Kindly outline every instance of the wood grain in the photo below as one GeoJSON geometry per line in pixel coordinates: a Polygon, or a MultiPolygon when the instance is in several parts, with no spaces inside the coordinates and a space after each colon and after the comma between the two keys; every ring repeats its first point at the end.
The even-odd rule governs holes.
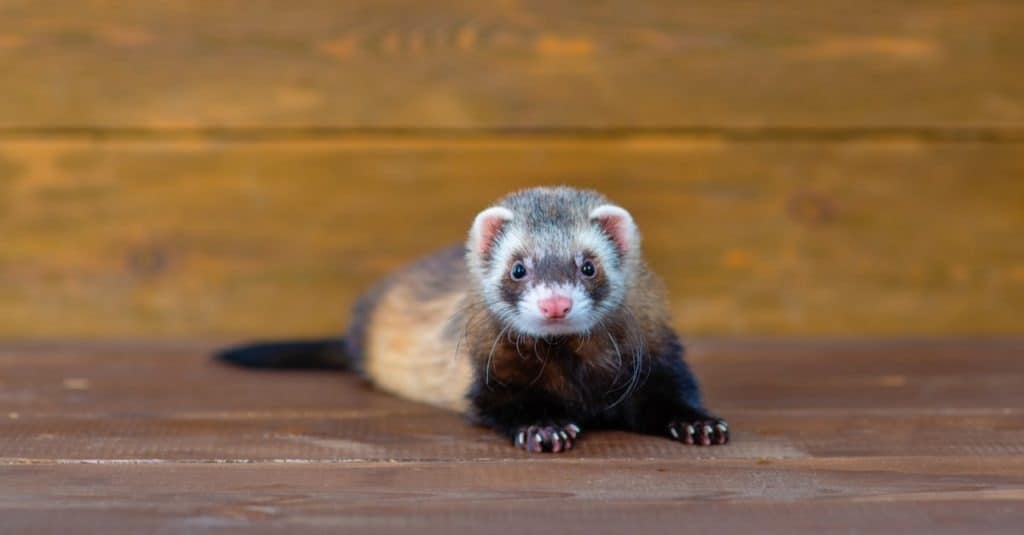
{"type": "Polygon", "coordinates": [[[460,417],[372,392],[351,376],[328,373],[261,373],[220,366],[208,359],[216,341],[0,343],[0,511],[4,530],[103,532],[241,530],[263,532],[376,531],[389,533],[473,531],[590,533],[631,529],[662,534],[687,529],[784,533],[802,530],[837,532],[844,530],[1014,533],[1024,515],[1024,341],[1007,339],[986,341],[696,341],[691,356],[713,405],[728,417],[736,433],[731,445],[704,449],[621,432],[586,432],[577,449],[562,455],[530,456],[485,430],[470,427],[460,417]],[[1003,386],[992,389],[992,376],[1001,376],[1003,386]],[[936,385],[959,384],[953,393],[936,385]]]}
{"type": "MultiPolygon", "coordinates": [[[[70,507],[66,499],[56,505],[33,507],[12,507],[6,510],[5,525],[13,533],[29,531],[48,533],[64,529],[87,533],[134,532],[194,533],[221,532],[272,533],[454,533],[484,531],[491,533],[549,533],[589,535],[595,533],[621,533],[639,529],[645,533],[666,534],[687,530],[710,532],[788,534],[796,532],[847,533],[849,525],[874,533],[921,532],[943,534],[974,532],[1017,534],[1022,517],[1020,503],[1009,500],[962,501],[922,498],[916,501],[880,502],[830,502],[810,501],[789,503],[739,504],[725,502],[693,503],[678,500],[652,504],[626,505],[573,501],[567,498],[546,496],[519,506],[513,502],[503,507],[428,509],[422,511],[419,504],[356,511],[343,507],[351,492],[322,493],[322,502],[315,502],[307,509],[292,513],[293,503],[310,501],[300,488],[278,483],[271,474],[251,479],[250,493],[211,497],[204,506],[189,508],[164,500],[196,491],[196,486],[185,487],[184,491],[155,492],[148,484],[151,472],[139,469],[141,482],[127,488],[138,489],[130,503],[118,503],[99,496],[91,500],[95,505],[70,507]],[[277,490],[280,494],[260,490],[267,488],[277,490]],[[112,501],[118,507],[103,507],[112,501]]],[[[202,470],[183,470],[197,479],[212,478],[202,470]]],[[[334,474],[331,470],[313,476],[334,474]]],[[[685,475],[675,479],[689,481],[685,475]]]]}
{"type": "Polygon", "coordinates": [[[0,128],[205,127],[475,128],[734,127],[789,126],[805,128],[990,126],[1020,128],[1024,122],[1024,78],[1019,75],[1024,55],[1024,6],[1012,0],[913,2],[726,2],[691,3],[614,1],[597,3],[413,1],[339,2],[309,0],[284,8],[276,1],[81,1],[54,9],[30,0],[9,0],[0,5],[0,70],[4,75],[0,112],[0,128]]]}
{"type": "Polygon", "coordinates": [[[322,141],[68,140],[10,141],[0,147],[0,336],[17,337],[325,334],[341,332],[355,297],[378,278],[415,257],[462,239],[474,214],[507,191],[532,185],[564,183],[599,189],[634,212],[645,235],[645,247],[653,267],[667,279],[678,327],[687,334],[1010,334],[1024,332],[1024,161],[1020,144],[885,142],[799,143],[747,143],[640,136],[617,139],[523,139],[498,136],[454,140],[357,136],[322,141]]]}

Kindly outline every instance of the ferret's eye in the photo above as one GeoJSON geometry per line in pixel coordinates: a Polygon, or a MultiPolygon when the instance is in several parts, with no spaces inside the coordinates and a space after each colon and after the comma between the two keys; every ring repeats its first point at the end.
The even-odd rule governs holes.
{"type": "Polygon", "coordinates": [[[596,274],[596,268],[591,261],[585,261],[580,267],[580,271],[583,276],[587,278],[593,278],[596,274]]]}
{"type": "Polygon", "coordinates": [[[516,262],[513,266],[511,270],[511,278],[518,281],[524,279],[527,275],[527,270],[525,266],[520,262],[516,262]]]}

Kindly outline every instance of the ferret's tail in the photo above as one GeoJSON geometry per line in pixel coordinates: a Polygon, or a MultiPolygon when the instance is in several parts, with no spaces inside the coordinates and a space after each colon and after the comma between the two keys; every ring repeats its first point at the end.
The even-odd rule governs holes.
{"type": "Polygon", "coordinates": [[[220,361],[244,367],[286,369],[333,369],[340,370],[352,368],[343,338],[301,341],[257,342],[228,348],[217,353],[214,357],[220,361]]]}

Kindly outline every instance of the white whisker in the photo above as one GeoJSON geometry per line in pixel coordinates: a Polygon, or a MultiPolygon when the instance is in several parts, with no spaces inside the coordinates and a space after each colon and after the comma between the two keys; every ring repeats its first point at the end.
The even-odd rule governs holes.
{"type": "MultiPolygon", "coordinates": [[[[489,382],[490,373],[493,362],[493,356],[499,341],[509,328],[509,326],[505,326],[497,335],[493,343],[486,362],[485,369],[485,386],[490,387],[490,380],[489,382]]],[[[500,380],[497,380],[498,383],[504,385],[500,380]]]]}

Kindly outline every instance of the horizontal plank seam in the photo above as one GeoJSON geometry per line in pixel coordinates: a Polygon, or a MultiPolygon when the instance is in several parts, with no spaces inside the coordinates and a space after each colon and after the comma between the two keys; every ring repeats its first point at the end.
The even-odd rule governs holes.
{"type": "Polygon", "coordinates": [[[379,141],[402,140],[492,141],[509,140],[524,141],[665,139],[683,141],[787,142],[830,142],[901,141],[933,142],[1024,143],[1024,127],[943,127],[921,126],[847,127],[732,127],[728,126],[579,128],[573,127],[506,128],[452,128],[408,127],[363,128],[333,127],[215,127],[177,128],[64,126],[60,127],[16,127],[0,127],[0,140],[86,139],[91,140],[168,140],[259,141],[327,140],[379,141]]]}
{"type": "MultiPolygon", "coordinates": [[[[29,410],[25,411],[12,410],[7,414],[10,421],[26,421],[38,419],[126,421],[139,422],[171,420],[204,421],[249,421],[310,419],[321,420],[342,420],[403,417],[421,417],[439,414],[437,410],[423,404],[403,410],[396,409],[308,410],[229,411],[212,411],[166,412],[152,411],[141,414],[137,412],[125,411],[94,412],[42,411],[29,410]]],[[[0,422],[3,422],[3,413],[0,413],[0,422]]]]}
{"type": "MultiPolygon", "coordinates": [[[[737,337],[687,336],[685,341],[688,348],[700,350],[760,351],[767,349],[784,351],[897,349],[906,350],[986,350],[1001,350],[1024,351],[1024,335],[971,336],[938,334],[930,336],[899,335],[895,336],[751,336],[737,337]]],[[[0,356],[29,352],[37,356],[56,354],[82,356],[82,352],[104,353],[115,351],[123,354],[136,351],[157,352],[161,354],[186,354],[199,351],[208,352],[231,345],[242,343],[243,339],[238,337],[119,337],[97,338],[56,337],[44,338],[0,338],[0,356]]]]}
{"type": "Polygon", "coordinates": [[[899,462],[935,463],[953,458],[966,459],[983,464],[997,464],[1010,470],[1024,460],[1024,455],[1009,455],[996,457],[916,455],[886,456],[826,456],[793,458],[769,456],[731,457],[720,458],[708,457],[681,457],[672,459],[661,457],[638,457],[616,458],[596,457],[569,459],[533,458],[476,458],[464,459],[442,458],[396,458],[378,457],[356,458],[271,458],[206,458],[184,459],[142,458],[44,458],[0,457],[0,467],[36,465],[284,465],[346,465],[387,466],[405,465],[542,463],[546,465],[559,464],[612,466],[618,464],[633,465],[640,463],[656,465],[697,463],[741,467],[753,464],[764,467],[766,461],[775,467],[812,468],[820,464],[828,465],[830,469],[842,471],[856,471],[861,463],[875,466],[874,470],[884,470],[883,466],[899,462]]]}
{"type": "MultiPolygon", "coordinates": [[[[346,420],[366,418],[448,415],[455,416],[455,413],[443,412],[425,405],[421,405],[403,409],[370,410],[366,409],[340,410],[297,410],[229,411],[148,412],[143,415],[131,411],[86,412],[19,410],[10,410],[8,416],[11,422],[28,421],[35,419],[85,420],[108,420],[128,417],[133,422],[169,420],[198,420],[231,421],[312,419],[333,420],[346,420]]],[[[748,406],[723,406],[731,414],[742,415],[747,418],[780,415],[791,417],[866,417],[892,419],[927,416],[938,417],[1019,417],[1024,415],[1024,408],[1016,407],[940,407],[934,408],[896,407],[875,408],[795,407],[784,407],[768,409],[748,406]]],[[[4,414],[0,413],[0,423],[4,414]]]]}

